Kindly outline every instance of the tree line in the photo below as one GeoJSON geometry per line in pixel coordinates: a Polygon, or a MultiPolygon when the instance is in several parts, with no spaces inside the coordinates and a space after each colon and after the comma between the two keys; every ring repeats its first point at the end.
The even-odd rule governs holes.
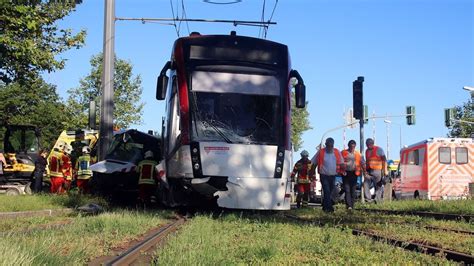
{"type": "MultiPolygon", "coordinates": [[[[102,66],[102,54],[96,55],[91,58],[91,70],[87,76],[81,79],[77,87],[68,90],[68,97],[65,101],[58,95],[56,85],[46,82],[41,75],[46,72],[52,72],[65,68],[66,59],[58,57],[62,52],[72,49],[80,49],[85,43],[86,31],[82,30],[76,33],[71,29],[64,29],[59,27],[57,22],[71,14],[82,1],[78,0],[62,1],[52,0],[48,1],[34,0],[27,1],[0,1],[0,124],[27,124],[36,126],[42,131],[41,145],[48,148],[56,139],[61,131],[65,129],[78,129],[87,127],[89,101],[94,100],[100,107],[102,66]]],[[[134,75],[131,62],[115,58],[114,111],[114,124],[120,128],[127,128],[132,125],[141,124],[144,104],[140,100],[142,89],[140,75],[134,75]]],[[[307,109],[301,109],[293,108],[292,119],[292,143],[295,150],[301,149],[302,144],[302,133],[310,128],[307,109]]]]}

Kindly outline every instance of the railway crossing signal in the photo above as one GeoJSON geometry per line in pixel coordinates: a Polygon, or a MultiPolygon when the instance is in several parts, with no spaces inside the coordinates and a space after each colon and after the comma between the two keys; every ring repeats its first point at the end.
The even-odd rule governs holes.
{"type": "Polygon", "coordinates": [[[407,113],[406,114],[407,124],[410,125],[414,125],[416,121],[415,116],[415,106],[407,106],[406,109],[407,113]]]}
{"type": "Polygon", "coordinates": [[[445,118],[445,126],[447,127],[451,127],[453,125],[452,121],[454,118],[454,108],[447,108],[444,110],[445,118]]]}
{"type": "Polygon", "coordinates": [[[362,120],[364,116],[363,111],[363,86],[364,78],[363,76],[359,76],[353,83],[353,102],[354,118],[357,119],[362,120]]]}
{"type": "Polygon", "coordinates": [[[368,124],[369,119],[368,118],[369,116],[368,107],[367,105],[363,105],[363,112],[364,116],[363,114],[364,120],[363,119],[364,123],[364,124],[368,124]]]}

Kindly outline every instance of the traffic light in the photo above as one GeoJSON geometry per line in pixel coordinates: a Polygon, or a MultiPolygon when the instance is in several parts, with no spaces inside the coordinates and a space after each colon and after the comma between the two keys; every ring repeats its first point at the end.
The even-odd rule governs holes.
{"type": "Polygon", "coordinates": [[[445,111],[445,126],[447,127],[451,127],[453,125],[452,121],[454,118],[454,108],[447,108],[443,111],[445,111]]]}
{"type": "Polygon", "coordinates": [[[353,83],[353,102],[354,118],[359,120],[363,119],[364,114],[363,113],[363,87],[364,77],[358,77],[353,83]]]}
{"type": "Polygon", "coordinates": [[[415,106],[408,106],[406,107],[407,115],[406,113],[407,124],[410,125],[414,125],[416,121],[415,116],[415,106]]]}
{"type": "Polygon", "coordinates": [[[364,120],[364,124],[368,124],[368,118],[369,116],[368,107],[367,105],[363,105],[364,109],[363,110],[364,116],[363,114],[364,120]]]}

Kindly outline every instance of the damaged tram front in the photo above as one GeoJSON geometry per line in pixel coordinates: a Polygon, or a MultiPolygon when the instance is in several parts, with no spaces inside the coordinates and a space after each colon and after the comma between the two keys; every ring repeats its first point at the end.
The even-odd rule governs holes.
{"type": "Polygon", "coordinates": [[[234,32],[229,35],[202,35],[195,33],[188,37],[177,39],[174,45],[171,60],[165,64],[158,79],[157,92],[157,100],[166,100],[166,114],[163,120],[162,138],[166,177],[160,191],[160,198],[166,204],[171,206],[195,204],[202,199],[215,200],[220,207],[240,209],[285,210],[290,208],[290,186],[289,177],[292,165],[292,154],[290,138],[291,130],[291,84],[295,84],[296,107],[303,108],[305,104],[305,87],[302,79],[296,70],[291,69],[288,49],[286,45],[261,39],[239,36],[234,32]]]}

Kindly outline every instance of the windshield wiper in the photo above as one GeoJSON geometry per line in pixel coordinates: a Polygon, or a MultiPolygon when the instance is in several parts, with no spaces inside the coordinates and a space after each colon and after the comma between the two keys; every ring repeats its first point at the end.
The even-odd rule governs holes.
{"type": "Polygon", "coordinates": [[[215,126],[213,122],[215,120],[211,120],[209,121],[205,121],[208,125],[212,127],[215,131],[217,133],[228,143],[230,144],[233,143],[217,126],[215,126]]]}

